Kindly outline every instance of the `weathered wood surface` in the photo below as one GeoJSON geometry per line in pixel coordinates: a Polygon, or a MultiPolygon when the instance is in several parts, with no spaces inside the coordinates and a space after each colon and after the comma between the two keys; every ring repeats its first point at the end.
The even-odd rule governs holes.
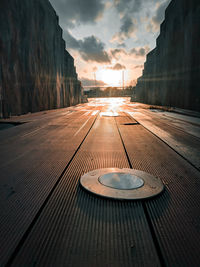
{"type": "MultiPolygon", "coordinates": [[[[164,141],[147,127],[142,125],[145,120],[145,116],[152,117],[151,126],[158,125],[163,132],[168,122],[169,132],[173,132],[174,126],[173,116],[165,123],[161,114],[151,111],[129,103],[128,99],[118,99],[107,101],[101,99],[79,106],[37,114],[37,113],[11,119],[27,123],[0,131],[0,153],[1,157],[0,168],[1,177],[0,182],[0,210],[1,214],[0,223],[0,266],[141,266],[198,266],[200,256],[198,243],[200,239],[199,228],[199,195],[200,171],[190,162],[190,158],[183,158],[180,154],[177,146],[177,151],[164,141]],[[145,201],[113,201],[91,195],[80,187],[79,180],[82,174],[91,170],[104,167],[134,168],[148,172],[161,178],[165,185],[165,191],[158,197],[145,201]],[[106,117],[101,114],[113,110],[119,113],[119,117],[106,117]],[[127,112],[132,112],[132,117],[127,112]]],[[[198,118],[190,128],[183,126],[188,124],[188,116],[179,118],[175,117],[176,127],[181,128],[183,137],[180,141],[182,146],[191,141],[191,135],[195,136],[196,142],[200,142],[197,132],[199,125],[198,118]]]]}

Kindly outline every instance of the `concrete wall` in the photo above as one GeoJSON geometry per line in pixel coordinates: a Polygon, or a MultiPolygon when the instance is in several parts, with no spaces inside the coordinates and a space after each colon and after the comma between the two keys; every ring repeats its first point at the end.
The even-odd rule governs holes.
{"type": "Polygon", "coordinates": [[[194,0],[190,1],[186,0],[172,0],[166,10],[165,15],[165,19],[160,28],[160,34],[156,42],[156,48],[150,52],[147,56],[142,76],[138,80],[136,89],[131,100],[151,104],[172,106],[200,111],[200,0],[194,0]]]}
{"type": "Polygon", "coordinates": [[[48,0],[1,0],[0,3],[0,117],[38,111],[48,109],[58,108],[76,104],[81,101],[81,85],[77,78],[76,70],[74,66],[74,60],[70,54],[65,50],[65,42],[62,37],[62,30],[58,23],[58,17],[53,8],[48,0]]]}

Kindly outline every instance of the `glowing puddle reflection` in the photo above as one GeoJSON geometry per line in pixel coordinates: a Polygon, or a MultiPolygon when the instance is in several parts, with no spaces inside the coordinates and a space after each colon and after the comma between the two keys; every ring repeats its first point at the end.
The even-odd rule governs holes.
{"type": "Polygon", "coordinates": [[[99,103],[104,103],[104,105],[107,110],[100,113],[100,116],[116,117],[119,116],[118,112],[120,109],[120,107],[126,103],[127,99],[123,98],[106,98],[102,99],[98,99],[99,103]]]}
{"type": "Polygon", "coordinates": [[[101,116],[116,117],[120,115],[116,112],[110,111],[107,112],[101,112],[100,115],[101,116]]]}

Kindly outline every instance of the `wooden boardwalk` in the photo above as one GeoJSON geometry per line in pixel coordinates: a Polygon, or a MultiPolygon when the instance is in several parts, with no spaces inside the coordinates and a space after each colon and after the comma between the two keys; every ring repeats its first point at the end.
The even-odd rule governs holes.
{"type": "Polygon", "coordinates": [[[0,238],[0,266],[115,266],[200,266],[200,165],[200,119],[177,114],[145,109],[140,105],[132,104],[125,98],[91,100],[88,104],[84,104],[64,109],[37,113],[13,118],[12,120],[26,123],[0,131],[0,238]],[[165,190],[160,196],[144,201],[118,201],[97,197],[87,192],[79,185],[80,176],[91,170],[108,167],[132,168],[148,172],[161,179],[165,185],[165,190]],[[118,117],[103,116],[104,112],[118,112],[118,117]]]}

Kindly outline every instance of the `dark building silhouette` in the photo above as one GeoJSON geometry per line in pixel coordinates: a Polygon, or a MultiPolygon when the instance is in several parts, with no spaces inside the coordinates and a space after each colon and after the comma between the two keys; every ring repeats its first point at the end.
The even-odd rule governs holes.
{"type": "Polygon", "coordinates": [[[131,100],[150,104],[171,106],[200,111],[200,0],[172,0],[167,8],[165,12],[165,19],[161,25],[160,30],[160,34],[156,42],[156,48],[148,54],[144,66],[143,75],[138,80],[137,85],[131,100]]]}
{"type": "Polygon", "coordinates": [[[1,0],[0,3],[0,117],[4,117],[43,110],[63,107],[79,103],[81,99],[81,85],[77,78],[76,70],[74,64],[74,58],[65,50],[65,42],[62,37],[62,30],[58,23],[58,17],[56,13],[48,0],[1,0]]]}

